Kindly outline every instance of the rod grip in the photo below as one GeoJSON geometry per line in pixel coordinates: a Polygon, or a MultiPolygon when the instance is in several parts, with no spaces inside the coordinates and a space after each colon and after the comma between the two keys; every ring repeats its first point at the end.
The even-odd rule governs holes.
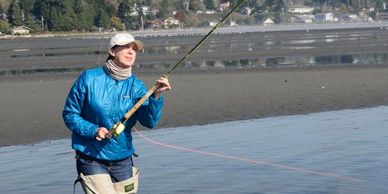
{"type": "Polygon", "coordinates": [[[157,83],[149,90],[147,92],[129,111],[125,114],[123,118],[114,125],[112,129],[110,129],[109,134],[117,137],[123,130],[121,128],[124,122],[130,118],[140,107],[161,85],[160,83],[157,83]]]}

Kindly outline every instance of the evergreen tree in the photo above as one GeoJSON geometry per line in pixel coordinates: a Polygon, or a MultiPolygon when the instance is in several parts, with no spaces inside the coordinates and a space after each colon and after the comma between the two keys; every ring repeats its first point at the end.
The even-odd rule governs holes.
{"type": "Polygon", "coordinates": [[[4,9],[2,4],[0,4],[0,13],[1,15],[4,11],[4,9]]]}
{"type": "Polygon", "coordinates": [[[97,14],[95,23],[97,27],[100,27],[105,29],[109,29],[111,24],[110,18],[108,14],[104,11],[106,10],[100,9],[97,14]]]}
{"type": "Polygon", "coordinates": [[[281,12],[284,7],[284,3],[283,0],[265,0],[264,4],[266,8],[269,12],[281,12]]]}
{"type": "Polygon", "coordinates": [[[74,2],[71,0],[39,0],[38,5],[40,8],[39,14],[46,20],[48,26],[48,30],[59,31],[69,31],[77,29],[76,22],[78,18],[74,11],[73,6],[74,8],[74,2]]]}
{"type": "Polygon", "coordinates": [[[255,7],[260,6],[261,2],[260,4],[260,0],[247,0],[245,4],[245,6],[250,7],[255,7]]]}
{"type": "Polygon", "coordinates": [[[118,17],[122,20],[129,16],[129,14],[131,11],[131,7],[129,3],[127,2],[123,2],[119,4],[118,11],[118,17]]]}
{"type": "Polygon", "coordinates": [[[242,0],[231,0],[229,1],[231,5],[231,7],[235,7],[239,2],[240,1],[242,0]]]}
{"type": "Polygon", "coordinates": [[[195,12],[200,10],[204,10],[204,7],[201,1],[202,0],[190,0],[189,3],[189,10],[193,11],[195,12]]]}
{"type": "Polygon", "coordinates": [[[131,29],[136,30],[140,28],[139,18],[136,16],[131,16],[130,13],[134,10],[136,10],[134,6],[135,6],[135,2],[130,3],[132,2],[125,1],[125,2],[120,3],[118,10],[118,15],[121,20],[127,28],[131,29]]]}
{"type": "MultiPolygon", "coordinates": [[[[121,1],[117,0],[115,1],[109,0],[85,0],[88,1],[89,5],[94,6],[93,9],[94,9],[94,13],[97,13],[99,9],[102,9],[111,17],[116,14],[117,14],[119,6],[121,3],[121,1]]],[[[129,0],[126,0],[122,2],[129,2],[129,0]]],[[[80,0],[76,0],[74,1],[78,1],[80,0]]]]}
{"type": "Polygon", "coordinates": [[[8,11],[8,15],[9,23],[13,26],[19,26],[23,25],[23,23],[22,12],[21,12],[19,0],[12,0],[12,1],[9,7],[8,11]]]}
{"type": "Polygon", "coordinates": [[[34,14],[33,16],[33,12],[34,4],[35,0],[24,0],[20,1],[20,7],[22,15],[23,16],[24,16],[23,20],[23,24],[27,26],[36,30],[37,26],[39,30],[39,27],[37,23],[36,25],[34,14]]]}
{"type": "Polygon", "coordinates": [[[0,32],[2,33],[6,33],[6,34],[10,33],[10,28],[8,22],[2,19],[0,19],[0,32]]]}
{"type": "Polygon", "coordinates": [[[375,7],[376,10],[381,11],[383,10],[383,0],[376,0],[375,7]]]}
{"type": "Polygon", "coordinates": [[[203,3],[206,9],[209,10],[215,10],[216,8],[214,1],[215,0],[203,0],[203,3]]]}
{"type": "Polygon", "coordinates": [[[281,23],[282,19],[281,20],[281,15],[280,11],[276,11],[275,14],[274,23],[278,24],[281,23]]]}
{"type": "Polygon", "coordinates": [[[121,19],[115,16],[113,16],[110,21],[111,21],[111,28],[113,28],[117,30],[124,30],[124,28],[121,20],[119,20],[121,19]]]}
{"type": "Polygon", "coordinates": [[[171,2],[168,0],[162,0],[160,4],[159,14],[158,12],[157,17],[163,19],[169,16],[169,15],[171,11],[172,10],[170,10],[172,6],[171,7],[171,2]]]}
{"type": "Polygon", "coordinates": [[[153,2],[153,0],[145,0],[144,5],[149,6],[151,6],[153,2]]]}
{"type": "Polygon", "coordinates": [[[25,13],[30,13],[32,12],[35,1],[36,0],[21,0],[19,4],[20,4],[20,9],[23,10],[24,13],[27,14],[25,13]]]}
{"type": "Polygon", "coordinates": [[[78,30],[85,31],[89,31],[94,24],[95,13],[94,9],[90,4],[85,1],[78,1],[76,0],[74,3],[74,11],[77,16],[78,19],[75,22],[75,26],[76,26],[78,30]]]}
{"type": "Polygon", "coordinates": [[[187,11],[187,6],[188,0],[176,0],[173,5],[174,5],[175,9],[181,11],[187,11]]]}

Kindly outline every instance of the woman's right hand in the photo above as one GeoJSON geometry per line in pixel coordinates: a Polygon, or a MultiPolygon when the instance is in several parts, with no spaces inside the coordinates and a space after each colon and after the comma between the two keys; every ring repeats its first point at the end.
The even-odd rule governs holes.
{"type": "Polygon", "coordinates": [[[99,141],[104,140],[102,139],[109,138],[107,139],[111,138],[111,135],[109,134],[109,130],[104,127],[101,127],[97,129],[96,135],[96,139],[99,141]]]}

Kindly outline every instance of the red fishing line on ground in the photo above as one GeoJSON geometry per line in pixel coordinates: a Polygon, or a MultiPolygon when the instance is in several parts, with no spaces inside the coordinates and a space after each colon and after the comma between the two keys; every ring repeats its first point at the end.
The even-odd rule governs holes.
{"type": "Polygon", "coordinates": [[[147,137],[141,133],[138,129],[134,127],[134,131],[142,138],[148,142],[155,145],[172,149],[189,152],[196,153],[202,155],[213,157],[222,158],[231,160],[235,160],[247,163],[251,163],[252,164],[269,166],[275,168],[305,173],[318,175],[327,177],[331,177],[343,180],[346,180],[356,182],[362,182],[362,180],[356,178],[345,176],[338,175],[333,173],[319,171],[306,169],[297,167],[295,167],[279,164],[263,161],[258,160],[254,160],[246,158],[227,155],[226,154],[211,152],[203,151],[191,148],[188,148],[180,146],[159,142],[147,137]]]}

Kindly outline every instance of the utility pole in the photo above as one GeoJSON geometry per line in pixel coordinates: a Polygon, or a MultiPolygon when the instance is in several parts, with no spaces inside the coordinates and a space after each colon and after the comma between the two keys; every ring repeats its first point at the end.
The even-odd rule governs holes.
{"type": "Polygon", "coordinates": [[[41,33],[44,33],[44,18],[45,17],[41,16],[41,33]]]}
{"type": "Polygon", "coordinates": [[[144,25],[143,14],[141,17],[141,30],[144,30],[144,25]]]}
{"type": "Polygon", "coordinates": [[[348,8],[350,12],[350,0],[347,0],[348,8]]]}

